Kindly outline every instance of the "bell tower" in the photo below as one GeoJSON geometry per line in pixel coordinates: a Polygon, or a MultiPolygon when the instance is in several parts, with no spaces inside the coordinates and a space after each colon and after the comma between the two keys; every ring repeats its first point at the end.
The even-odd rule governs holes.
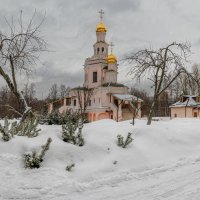
{"type": "Polygon", "coordinates": [[[105,41],[105,38],[107,30],[106,27],[103,22],[103,15],[104,13],[102,9],[99,11],[100,17],[100,23],[97,25],[96,30],[96,36],[97,40],[95,44],[93,45],[94,51],[94,56],[97,56],[99,58],[105,58],[108,54],[108,45],[105,41]]]}
{"type": "Polygon", "coordinates": [[[90,88],[95,88],[100,86],[104,83],[105,77],[105,70],[108,66],[107,58],[108,56],[108,44],[105,40],[107,29],[104,23],[103,22],[103,15],[104,13],[102,9],[99,11],[100,17],[100,21],[96,27],[96,41],[93,46],[94,51],[93,55],[85,60],[84,68],[85,74],[84,82],[84,86],[90,88]]]}

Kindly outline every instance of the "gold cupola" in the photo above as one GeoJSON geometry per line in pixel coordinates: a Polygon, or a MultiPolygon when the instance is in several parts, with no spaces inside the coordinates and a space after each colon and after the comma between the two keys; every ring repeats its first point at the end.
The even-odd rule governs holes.
{"type": "Polygon", "coordinates": [[[116,63],[117,61],[117,60],[116,56],[111,53],[112,54],[109,54],[107,58],[107,62],[110,64],[116,63]]]}
{"type": "Polygon", "coordinates": [[[117,63],[117,59],[115,55],[112,53],[114,44],[111,42],[110,47],[111,45],[111,53],[108,55],[107,60],[108,64],[112,64],[117,63]]]}
{"type": "Polygon", "coordinates": [[[107,31],[106,27],[103,22],[101,22],[97,25],[96,30],[96,32],[106,32],[107,31]]]}
{"type": "Polygon", "coordinates": [[[100,17],[100,22],[97,26],[96,28],[96,32],[106,32],[107,31],[106,27],[103,22],[102,19],[103,21],[103,15],[104,13],[102,9],[99,11],[100,17]]]}

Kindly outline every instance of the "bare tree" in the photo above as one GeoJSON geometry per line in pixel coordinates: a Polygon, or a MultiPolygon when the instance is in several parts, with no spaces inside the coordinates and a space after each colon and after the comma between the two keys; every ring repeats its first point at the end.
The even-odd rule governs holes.
{"type": "Polygon", "coordinates": [[[78,98],[79,109],[81,116],[82,120],[82,124],[85,118],[87,107],[89,106],[91,99],[91,98],[93,94],[93,90],[94,92],[93,88],[81,87],[76,87],[78,88],[74,88],[74,90],[76,93],[77,98],[78,98]]]}
{"type": "MultiPolygon", "coordinates": [[[[16,117],[14,118],[21,117],[22,115],[21,111],[20,113],[20,108],[17,100],[16,97],[10,90],[7,86],[0,88],[0,118],[2,118],[6,117],[11,118],[16,117]]],[[[28,104],[32,109],[33,112],[39,114],[44,112],[44,108],[45,102],[44,100],[40,100],[36,98],[35,93],[36,95],[36,92],[34,84],[30,83],[32,84],[25,84],[25,86],[23,90],[23,94],[28,104]]]]}
{"type": "Polygon", "coordinates": [[[139,116],[139,112],[141,112],[142,108],[142,102],[141,101],[137,96],[136,100],[132,98],[132,102],[131,102],[134,108],[133,116],[132,121],[133,127],[135,123],[135,118],[139,116]]]}
{"type": "Polygon", "coordinates": [[[194,64],[192,67],[192,75],[193,73],[194,81],[192,78],[193,82],[192,80],[193,91],[192,91],[195,95],[195,93],[199,95],[200,95],[200,86],[199,88],[200,82],[200,65],[198,64],[194,64]]]}
{"type": "Polygon", "coordinates": [[[173,42],[165,47],[157,50],[152,50],[144,49],[146,50],[141,50],[137,52],[126,56],[124,59],[133,65],[129,73],[139,80],[145,77],[152,81],[152,88],[154,89],[153,96],[153,103],[152,103],[148,118],[147,125],[150,125],[152,120],[153,114],[157,108],[157,104],[159,96],[181,75],[179,74],[188,74],[191,78],[192,76],[187,70],[185,65],[187,61],[187,57],[189,56],[190,52],[190,44],[184,43],[186,44],[173,42]]]}
{"type": "Polygon", "coordinates": [[[65,98],[68,94],[70,90],[70,87],[65,88],[67,87],[66,86],[62,84],[61,83],[59,90],[59,94],[60,98],[65,98]]]}
{"type": "Polygon", "coordinates": [[[25,84],[23,91],[23,94],[29,106],[30,105],[31,105],[35,98],[36,92],[35,88],[35,84],[34,83],[28,84],[29,83],[25,84]]]}
{"type": "Polygon", "coordinates": [[[47,99],[49,99],[51,101],[57,100],[59,97],[59,92],[58,87],[56,83],[54,83],[51,87],[49,91],[49,93],[47,99]]]}
{"type": "MultiPolygon", "coordinates": [[[[141,112],[142,116],[147,116],[150,110],[150,107],[152,102],[150,97],[148,93],[143,90],[140,90],[136,88],[132,87],[130,90],[130,94],[131,94],[143,100],[141,108],[141,112]]],[[[134,103],[135,105],[135,102],[134,103]]]]}
{"type": "Polygon", "coordinates": [[[0,74],[6,82],[9,88],[16,97],[19,103],[24,102],[25,111],[23,115],[22,120],[23,121],[31,110],[26,101],[23,95],[18,87],[17,78],[17,73],[25,72],[25,74],[29,74],[32,72],[32,68],[36,63],[39,58],[40,53],[46,50],[46,44],[44,40],[40,35],[40,28],[43,20],[38,24],[34,24],[34,20],[36,16],[36,12],[35,12],[27,25],[23,22],[22,12],[21,11],[19,18],[15,20],[13,17],[10,23],[7,19],[6,21],[8,26],[9,32],[0,33],[0,74]]]}
{"type": "Polygon", "coordinates": [[[22,114],[20,112],[20,108],[17,100],[16,97],[10,90],[7,86],[0,88],[0,118],[8,117],[10,118],[22,116],[22,114]]]}
{"type": "Polygon", "coordinates": [[[189,94],[198,95],[200,94],[200,86],[199,88],[200,82],[200,67],[198,64],[194,64],[192,67],[191,72],[189,75],[185,73],[180,75],[172,84],[168,89],[167,89],[171,97],[171,98],[176,99],[176,100],[180,98],[181,95],[185,94],[185,95],[189,94]]]}

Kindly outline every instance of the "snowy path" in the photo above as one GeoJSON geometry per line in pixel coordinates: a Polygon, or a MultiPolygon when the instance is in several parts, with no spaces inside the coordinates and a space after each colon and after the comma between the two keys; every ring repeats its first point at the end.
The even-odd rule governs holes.
{"type": "MultiPolygon", "coordinates": [[[[83,182],[72,181],[68,179],[58,172],[53,169],[45,168],[42,170],[35,170],[35,174],[29,173],[29,170],[23,174],[24,178],[20,179],[22,175],[19,168],[15,173],[6,168],[1,173],[0,178],[8,181],[0,183],[0,188],[5,190],[1,190],[0,199],[4,200],[11,199],[41,199],[45,200],[49,199],[64,200],[99,200],[103,199],[114,200],[128,200],[132,199],[137,200],[161,200],[165,199],[170,200],[198,200],[200,195],[200,158],[192,159],[187,159],[185,158],[180,160],[176,163],[171,165],[165,165],[147,170],[138,172],[130,171],[123,171],[117,175],[115,173],[102,177],[96,177],[96,179],[89,181],[81,181],[83,182]],[[25,184],[24,182],[29,179],[33,179],[31,184],[25,184]],[[18,182],[12,182],[13,179],[18,182]]],[[[8,163],[18,158],[7,155],[2,157],[1,156],[1,161],[8,163]]]]}
{"type": "Polygon", "coordinates": [[[110,180],[110,182],[104,186],[97,188],[91,188],[82,192],[78,193],[74,193],[70,199],[77,199],[87,200],[91,199],[96,200],[107,199],[112,200],[128,200],[132,199],[137,200],[161,200],[165,199],[170,200],[196,200],[200,199],[200,163],[198,159],[193,161],[188,162],[182,161],[172,166],[166,166],[159,168],[154,169],[140,173],[128,173],[124,176],[124,180],[119,182],[115,180],[110,180]]]}

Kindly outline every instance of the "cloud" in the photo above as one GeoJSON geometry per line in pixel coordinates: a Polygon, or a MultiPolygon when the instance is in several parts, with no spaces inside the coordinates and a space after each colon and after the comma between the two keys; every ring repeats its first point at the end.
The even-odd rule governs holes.
{"type": "MultiPolygon", "coordinates": [[[[49,87],[54,83],[63,84],[71,86],[80,85],[83,80],[83,65],[86,58],[93,55],[93,45],[96,41],[95,27],[99,21],[99,16],[98,12],[101,8],[105,11],[104,20],[108,30],[106,38],[108,42],[113,41],[115,45],[114,50],[115,55],[120,59],[125,54],[135,49],[149,48],[149,46],[156,48],[163,46],[174,41],[181,42],[190,41],[193,45],[192,50],[194,53],[192,56],[192,62],[199,62],[200,47],[199,42],[200,22],[199,24],[200,14],[199,10],[200,4],[200,0],[195,0],[191,1],[185,0],[178,1],[172,0],[88,0],[58,0],[14,0],[0,0],[1,7],[0,10],[0,23],[1,31],[6,30],[5,16],[11,20],[11,16],[16,17],[22,9],[25,22],[29,20],[35,10],[39,11],[34,23],[39,23],[46,12],[46,19],[41,28],[41,34],[49,44],[48,47],[50,51],[41,55],[41,62],[37,62],[36,72],[30,80],[36,83],[38,90],[38,95],[46,94],[49,87]]],[[[119,66],[119,81],[124,82],[131,81],[131,77],[127,77],[125,73],[127,69],[123,66],[119,66]]],[[[23,84],[27,81],[23,77],[23,84]]],[[[148,90],[148,84],[144,84],[148,90]]]]}
{"type": "Polygon", "coordinates": [[[73,87],[78,86],[83,84],[83,69],[75,72],[71,72],[66,70],[56,70],[55,68],[55,64],[52,62],[45,62],[42,67],[38,68],[35,73],[31,76],[29,81],[35,83],[38,94],[36,94],[40,97],[46,97],[48,93],[51,86],[55,83],[59,86],[59,85],[63,84],[67,87],[73,87]]]}

